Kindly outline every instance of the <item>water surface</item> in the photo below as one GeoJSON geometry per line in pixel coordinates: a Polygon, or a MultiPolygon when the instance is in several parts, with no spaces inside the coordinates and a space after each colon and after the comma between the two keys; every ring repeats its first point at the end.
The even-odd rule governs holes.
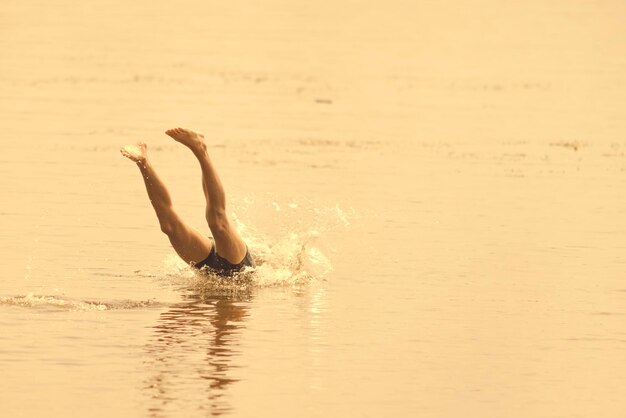
{"type": "Polygon", "coordinates": [[[621,1],[532,1],[517,5],[502,2],[366,1],[317,2],[251,1],[225,4],[192,0],[181,2],[66,1],[5,0],[0,10],[0,122],[2,134],[0,159],[0,272],[0,415],[5,416],[142,416],[155,417],[224,416],[621,417],[626,413],[622,390],[626,375],[625,269],[626,189],[626,48],[623,24],[626,8],[621,1]],[[260,265],[251,283],[225,283],[198,276],[178,260],[159,228],[136,168],[117,153],[120,145],[145,139],[153,162],[171,191],[176,208],[189,223],[207,232],[199,169],[191,154],[162,133],[175,125],[204,131],[229,196],[229,207],[260,265]]]}

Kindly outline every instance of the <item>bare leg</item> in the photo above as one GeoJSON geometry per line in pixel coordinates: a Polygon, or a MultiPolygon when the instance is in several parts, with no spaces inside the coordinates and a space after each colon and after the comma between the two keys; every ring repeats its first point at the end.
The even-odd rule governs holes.
{"type": "Polygon", "coordinates": [[[216,246],[216,252],[222,257],[234,264],[240,263],[246,255],[247,247],[234,226],[230,222],[226,212],[226,205],[225,192],[216,170],[209,157],[203,135],[184,128],[169,129],[166,134],[189,148],[194,154],[198,160],[202,170],[203,184],[206,200],[206,218],[214,238],[216,246]]]}
{"type": "Polygon", "coordinates": [[[211,240],[187,225],[173,209],[171,198],[167,189],[155,172],[147,157],[147,147],[145,143],[141,142],[134,145],[125,146],[120,151],[123,155],[135,162],[141,171],[149,198],[155,211],[162,230],[168,237],[174,249],[183,260],[188,263],[196,263],[203,260],[208,256],[212,246],[211,240]]]}

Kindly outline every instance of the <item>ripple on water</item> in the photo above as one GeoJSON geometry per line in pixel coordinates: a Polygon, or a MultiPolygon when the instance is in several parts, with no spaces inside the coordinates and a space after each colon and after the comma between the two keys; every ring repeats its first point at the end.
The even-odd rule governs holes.
{"type": "Polygon", "coordinates": [[[140,301],[129,300],[111,301],[78,300],[54,296],[42,295],[37,295],[33,293],[29,293],[24,295],[0,297],[0,305],[38,309],[42,310],[71,311],[91,311],[122,310],[137,309],[149,307],[155,307],[162,306],[162,304],[152,299],[140,301]]]}

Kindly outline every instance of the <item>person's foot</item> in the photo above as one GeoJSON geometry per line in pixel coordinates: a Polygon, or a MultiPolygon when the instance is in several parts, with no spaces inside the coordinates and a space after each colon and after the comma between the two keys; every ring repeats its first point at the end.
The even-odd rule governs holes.
{"type": "Polygon", "coordinates": [[[143,142],[138,142],[132,145],[127,145],[121,148],[120,151],[122,155],[137,163],[145,163],[147,156],[147,145],[143,142]]]}
{"type": "Polygon", "coordinates": [[[166,134],[171,137],[178,142],[188,147],[193,150],[206,149],[206,146],[204,140],[204,136],[201,134],[188,129],[181,128],[179,127],[165,131],[166,134]]]}

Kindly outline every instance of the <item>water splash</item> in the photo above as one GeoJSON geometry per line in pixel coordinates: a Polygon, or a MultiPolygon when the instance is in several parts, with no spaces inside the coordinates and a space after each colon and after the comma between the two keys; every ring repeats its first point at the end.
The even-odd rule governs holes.
{"type": "Polygon", "coordinates": [[[164,260],[165,273],[164,278],[203,291],[221,292],[236,291],[251,287],[295,286],[315,281],[325,280],[327,275],[333,270],[329,255],[331,246],[328,241],[330,232],[347,228],[354,217],[354,210],[345,211],[337,205],[323,207],[311,200],[281,202],[268,198],[256,198],[250,196],[232,205],[236,208],[231,216],[241,235],[248,245],[257,265],[253,275],[248,270],[234,277],[225,279],[207,274],[200,274],[191,269],[178,257],[171,255],[164,260]]]}
{"type": "Polygon", "coordinates": [[[331,260],[328,254],[331,246],[328,240],[331,232],[348,227],[354,215],[354,210],[347,211],[342,209],[337,205],[322,205],[312,200],[306,200],[279,202],[269,197],[257,198],[250,196],[235,204],[236,209],[233,218],[239,230],[251,249],[257,263],[257,267],[253,281],[259,286],[296,285],[323,279],[333,270],[331,260]],[[254,229],[248,225],[255,225],[254,229]]]}

